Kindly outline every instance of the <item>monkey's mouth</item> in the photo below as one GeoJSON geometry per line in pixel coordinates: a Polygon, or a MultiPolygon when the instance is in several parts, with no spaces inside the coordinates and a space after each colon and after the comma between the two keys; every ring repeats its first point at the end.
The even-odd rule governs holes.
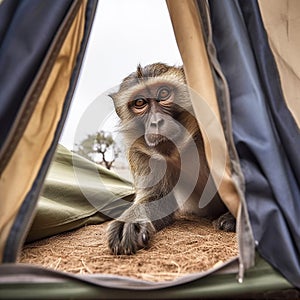
{"type": "Polygon", "coordinates": [[[158,134],[146,134],[145,136],[145,140],[148,146],[150,147],[154,147],[161,143],[169,141],[168,140],[165,136],[158,134]]]}

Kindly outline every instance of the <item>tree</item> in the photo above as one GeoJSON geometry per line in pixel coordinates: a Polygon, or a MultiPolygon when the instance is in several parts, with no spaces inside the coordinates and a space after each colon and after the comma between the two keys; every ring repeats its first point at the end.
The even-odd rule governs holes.
{"type": "Polygon", "coordinates": [[[94,162],[104,165],[107,169],[111,169],[113,164],[119,155],[121,149],[117,145],[110,132],[106,132],[102,130],[94,134],[90,134],[81,142],[77,145],[77,149],[74,152],[94,162]]]}

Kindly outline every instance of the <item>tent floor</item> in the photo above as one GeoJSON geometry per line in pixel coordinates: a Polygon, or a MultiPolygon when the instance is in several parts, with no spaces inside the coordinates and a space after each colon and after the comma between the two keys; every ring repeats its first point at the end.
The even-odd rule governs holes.
{"type": "Polygon", "coordinates": [[[236,234],[215,230],[207,220],[193,221],[183,219],[177,221],[171,226],[156,234],[149,249],[138,251],[137,255],[125,256],[113,256],[108,249],[105,234],[108,222],[97,225],[91,225],[69,232],[64,233],[32,243],[25,245],[19,258],[19,262],[40,265],[47,268],[79,274],[88,274],[101,273],[121,275],[151,281],[170,281],[184,275],[207,270],[218,264],[238,255],[236,234]]]}

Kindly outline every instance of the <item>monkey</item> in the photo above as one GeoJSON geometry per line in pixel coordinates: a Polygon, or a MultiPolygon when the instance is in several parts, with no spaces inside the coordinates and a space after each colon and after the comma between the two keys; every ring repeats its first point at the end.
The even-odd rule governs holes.
{"type": "Polygon", "coordinates": [[[129,255],[134,254],[140,249],[149,247],[154,234],[160,230],[173,223],[180,214],[209,218],[217,228],[227,231],[235,231],[235,219],[225,206],[216,191],[215,195],[205,207],[199,207],[199,200],[207,184],[214,186],[213,182],[209,182],[210,172],[205,154],[203,139],[198,123],[194,115],[183,67],[170,66],[163,63],[154,63],[144,67],[138,65],[137,70],[123,79],[117,92],[109,94],[113,101],[116,112],[120,119],[120,131],[123,135],[127,150],[127,154],[135,188],[135,198],[132,205],[122,213],[118,219],[111,221],[107,230],[108,246],[112,254],[119,255],[129,255]]]}

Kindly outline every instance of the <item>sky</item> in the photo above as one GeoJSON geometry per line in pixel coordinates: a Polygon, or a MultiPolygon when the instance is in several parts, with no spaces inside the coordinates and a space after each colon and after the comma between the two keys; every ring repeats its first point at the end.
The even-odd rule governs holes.
{"type": "Polygon", "coordinates": [[[99,2],[82,69],[69,113],[60,142],[69,149],[73,149],[75,144],[84,139],[88,134],[92,134],[99,130],[114,131],[117,118],[115,114],[111,98],[107,96],[110,91],[116,90],[123,78],[135,70],[138,64],[145,65],[157,62],[162,62],[172,65],[181,65],[182,61],[177,47],[165,0],[101,0],[99,2]]]}

